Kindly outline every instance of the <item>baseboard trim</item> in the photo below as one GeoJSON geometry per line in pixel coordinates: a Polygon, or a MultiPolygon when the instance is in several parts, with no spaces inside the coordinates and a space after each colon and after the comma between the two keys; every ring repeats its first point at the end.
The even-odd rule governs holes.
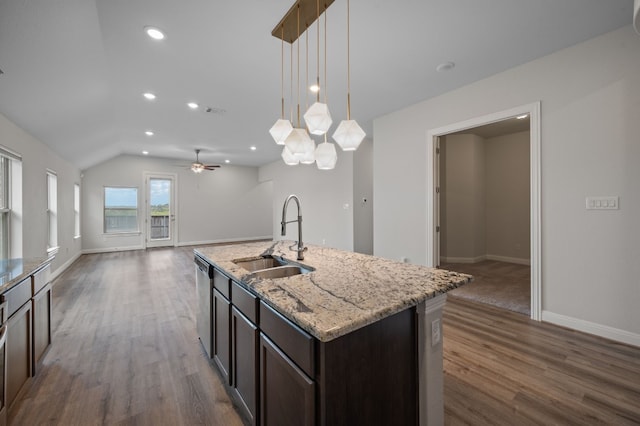
{"type": "Polygon", "coordinates": [[[80,251],[66,262],[58,267],[54,272],[53,270],[50,277],[50,281],[54,281],[54,280],[68,269],[83,253],[80,251]]]}
{"type": "Polygon", "coordinates": [[[273,234],[268,236],[247,237],[224,239],[209,240],[201,241],[197,241],[181,242],[177,244],[178,247],[189,246],[203,245],[212,244],[229,243],[249,241],[273,240],[273,234]]]}
{"type": "Polygon", "coordinates": [[[491,260],[503,262],[510,263],[525,265],[530,265],[531,263],[530,259],[526,259],[518,258],[488,254],[485,256],[486,260],[491,260]]]}
{"type": "Polygon", "coordinates": [[[96,254],[101,253],[118,252],[123,251],[142,250],[145,248],[141,245],[135,245],[137,246],[115,247],[102,248],[88,249],[83,249],[81,254],[96,254]]]}
{"type": "Polygon", "coordinates": [[[440,259],[441,263],[467,263],[469,264],[482,262],[482,261],[486,260],[486,256],[480,256],[472,258],[460,257],[441,257],[440,259]]]}
{"type": "Polygon", "coordinates": [[[615,328],[587,321],[559,314],[547,311],[542,311],[542,320],[553,324],[565,327],[582,332],[598,336],[619,342],[635,346],[640,347],[640,334],[633,333],[628,331],[615,328]]]}

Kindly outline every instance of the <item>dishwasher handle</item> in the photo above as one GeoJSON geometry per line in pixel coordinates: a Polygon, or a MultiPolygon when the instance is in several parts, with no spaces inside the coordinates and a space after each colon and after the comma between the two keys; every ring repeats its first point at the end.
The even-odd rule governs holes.
{"type": "Polygon", "coordinates": [[[7,333],[7,326],[6,324],[0,328],[0,348],[4,347],[5,343],[6,343],[7,333]]]}

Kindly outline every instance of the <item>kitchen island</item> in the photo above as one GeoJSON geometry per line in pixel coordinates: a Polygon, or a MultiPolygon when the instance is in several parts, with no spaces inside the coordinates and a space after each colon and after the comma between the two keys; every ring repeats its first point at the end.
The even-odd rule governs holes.
{"type": "Polygon", "coordinates": [[[303,261],[297,261],[295,252],[290,250],[291,241],[267,242],[197,248],[194,253],[212,266],[212,347],[211,354],[235,400],[249,423],[262,424],[442,424],[442,363],[441,316],[447,292],[470,281],[470,275],[425,267],[319,246],[309,246],[303,261]],[[266,256],[287,260],[288,264],[299,265],[305,273],[284,278],[267,279],[240,266],[241,262],[266,256]]]}

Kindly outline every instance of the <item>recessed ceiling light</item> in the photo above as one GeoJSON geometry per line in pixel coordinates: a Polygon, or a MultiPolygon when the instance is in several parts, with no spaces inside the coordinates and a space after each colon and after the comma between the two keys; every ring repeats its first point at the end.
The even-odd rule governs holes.
{"type": "Polygon", "coordinates": [[[187,103],[188,107],[192,109],[196,109],[200,106],[196,103],[194,102],[191,102],[187,103]]]}
{"type": "Polygon", "coordinates": [[[257,147],[256,146],[252,146],[249,148],[253,151],[256,151],[257,149],[257,147]]]}
{"type": "Polygon", "coordinates": [[[309,89],[311,92],[316,93],[320,91],[320,89],[319,85],[315,84],[314,84],[310,86],[309,89]]]}
{"type": "Polygon", "coordinates": [[[147,35],[153,39],[156,40],[163,40],[165,37],[165,35],[161,30],[156,27],[150,26],[145,26],[144,29],[147,35]]]}
{"type": "Polygon", "coordinates": [[[229,162],[230,164],[230,160],[228,159],[227,158],[224,162],[228,164],[229,162]]]}
{"type": "Polygon", "coordinates": [[[154,100],[156,99],[156,95],[152,93],[148,92],[147,92],[142,95],[148,100],[154,100]]]}
{"type": "Polygon", "coordinates": [[[528,114],[525,114],[515,117],[520,120],[524,119],[528,117],[528,114]]]}
{"type": "Polygon", "coordinates": [[[455,67],[455,63],[450,61],[439,64],[436,68],[436,71],[439,72],[444,72],[449,71],[455,67]]]}
{"type": "Polygon", "coordinates": [[[153,136],[154,134],[154,132],[149,130],[145,131],[145,134],[148,136],[153,136]]]}
{"type": "Polygon", "coordinates": [[[148,155],[149,153],[149,152],[145,150],[146,151],[142,151],[143,156],[144,155],[148,155]]]}

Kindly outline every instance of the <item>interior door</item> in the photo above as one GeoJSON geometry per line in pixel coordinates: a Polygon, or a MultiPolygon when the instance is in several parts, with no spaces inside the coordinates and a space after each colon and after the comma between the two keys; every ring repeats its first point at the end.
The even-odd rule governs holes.
{"type": "Polygon", "coordinates": [[[176,176],[167,174],[148,174],[145,179],[146,193],[146,247],[152,247],[175,246],[176,242],[175,187],[176,176]]]}

